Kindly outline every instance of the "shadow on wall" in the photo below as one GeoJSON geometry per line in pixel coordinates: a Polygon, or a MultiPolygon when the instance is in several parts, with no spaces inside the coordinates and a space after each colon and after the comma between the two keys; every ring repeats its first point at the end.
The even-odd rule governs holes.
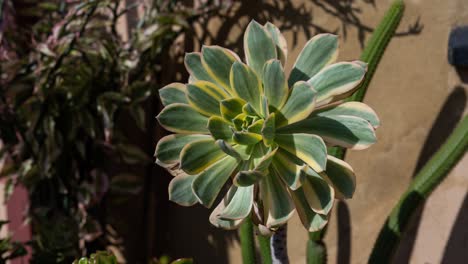
{"type": "MultiPolygon", "coordinates": [[[[417,165],[413,174],[415,176],[433,155],[442,145],[452,132],[463,116],[467,101],[467,95],[465,89],[458,85],[448,97],[440,111],[427,137],[419,157],[417,165]]],[[[409,263],[414,246],[424,207],[424,205],[417,209],[403,237],[399,248],[396,254],[394,263],[409,263]]],[[[466,233],[466,226],[459,224],[462,218],[465,224],[468,214],[466,198],[464,204],[460,210],[457,222],[454,226],[448,244],[453,243],[453,241],[458,241],[463,238],[466,239],[468,236],[466,233]]],[[[449,247],[447,245],[443,260],[450,259],[455,259],[456,254],[466,254],[466,250],[456,250],[457,246],[449,247]]]]}
{"type": "MultiPolygon", "coordinates": [[[[292,32],[292,39],[288,39],[288,46],[293,47],[298,45],[298,38],[301,34],[308,40],[316,34],[328,32],[343,35],[345,41],[355,41],[346,36],[350,30],[358,30],[358,42],[364,47],[364,41],[374,29],[360,20],[364,12],[356,4],[376,6],[373,0],[360,1],[350,0],[315,0],[293,1],[273,0],[268,2],[260,1],[233,1],[225,8],[213,11],[194,22],[192,28],[200,28],[204,30],[198,34],[192,30],[185,31],[185,38],[182,44],[178,43],[160,59],[165,62],[164,72],[159,81],[161,87],[168,83],[176,81],[186,82],[188,76],[183,64],[184,53],[193,51],[194,47],[204,43],[218,45],[231,49],[242,56],[243,30],[252,18],[261,23],[272,21],[283,31],[292,32]],[[341,22],[341,26],[334,28],[316,23],[315,11],[320,10],[341,22]],[[215,34],[208,29],[215,23],[219,24],[215,34]]],[[[217,229],[209,224],[208,217],[212,210],[197,206],[190,208],[180,207],[168,201],[167,187],[172,177],[162,169],[154,165],[144,177],[144,192],[118,212],[120,222],[134,223],[134,229],[124,235],[125,253],[128,263],[146,263],[149,258],[167,255],[173,258],[192,257],[199,263],[229,263],[228,248],[230,244],[238,240],[237,232],[217,229]],[[122,212],[134,212],[127,215],[122,212]]],[[[345,203],[340,203],[341,213],[339,213],[343,227],[348,231],[344,233],[342,248],[349,248],[343,259],[349,258],[350,232],[349,211],[345,203]]],[[[396,34],[399,36],[418,35],[423,28],[417,20],[408,30],[396,34]]],[[[155,146],[157,140],[166,133],[159,126],[150,136],[147,145],[155,146]]],[[[155,100],[151,109],[161,109],[161,105],[155,100]]]]}

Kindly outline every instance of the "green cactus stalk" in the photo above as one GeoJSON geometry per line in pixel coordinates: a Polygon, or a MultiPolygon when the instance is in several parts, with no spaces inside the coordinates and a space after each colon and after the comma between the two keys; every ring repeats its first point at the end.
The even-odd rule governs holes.
{"type": "Polygon", "coordinates": [[[240,226],[239,231],[240,243],[241,247],[241,251],[243,263],[256,263],[255,256],[255,246],[254,241],[253,226],[252,222],[250,218],[247,218],[240,226]]]}
{"type": "Polygon", "coordinates": [[[270,243],[271,238],[268,236],[258,235],[257,238],[259,246],[261,258],[262,258],[262,262],[260,263],[266,264],[270,264],[272,263],[272,259],[270,243]]]}
{"type": "Polygon", "coordinates": [[[444,144],[425,165],[416,176],[388,217],[378,236],[368,263],[390,263],[397,249],[403,233],[416,209],[423,204],[432,192],[448,174],[450,171],[465,154],[468,148],[468,116],[465,116],[444,144]]]}
{"type": "Polygon", "coordinates": [[[357,101],[362,102],[366,93],[368,87],[371,81],[379,63],[384,53],[400,22],[404,12],[405,6],[403,0],[395,0],[392,4],[377,27],[374,31],[366,47],[361,55],[360,59],[368,64],[368,71],[365,78],[357,90],[349,99],[349,101],[357,101]]]}
{"type": "MultiPolygon", "coordinates": [[[[395,0],[392,4],[373,33],[362,54],[360,59],[368,64],[368,70],[364,79],[355,93],[346,100],[349,101],[353,101],[362,102],[365,96],[368,87],[373,77],[379,63],[386,49],[400,22],[404,12],[404,2],[401,0],[395,0]]],[[[320,230],[315,232],[311,232],[309,236],[309,242],[307,246],[307,263],[309,264],[326,263],[326,245],[322,240],[324,236],[323,231],[320,230]]],[[[343,160],[346,154],[346,149],[339,147],[333,147],[328,150],[328,154],[343,160]]]]}

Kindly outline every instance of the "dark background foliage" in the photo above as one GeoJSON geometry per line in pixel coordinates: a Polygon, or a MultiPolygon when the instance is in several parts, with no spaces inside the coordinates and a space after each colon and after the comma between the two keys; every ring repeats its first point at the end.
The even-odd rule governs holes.
{"type": "Polygon", "coordinates": [[[0,97],[0,138],[3,144],[0,155],[6,161],[0,176],[7,177],[6,196],[10,195],[16,185],[21,184],[27,188],[30,204],[26,217],[31,222],[33,237],[31,243],[34,263],[70,263],[77,257],[113,244],[118,244],[118,240],[106,213],[108,207],[117,206],[128,197],[141,191],[143,179],[134,174],[138,169],[152,167],[150,158],[153,146],[138,146],[139,141],[128,137],[129,130],[155,140],[150,131],[154,131],[153,122],[146,122],[155,114],[145,110],[160,84],[161,58],[178,35],[188,27],[191,20],[196,19],[214,4],[209,2],[196,8],[179,1],[156,1],[125,6],[119,0],[93,1],[33,1],[25,0],[13,1],[5,0],[1,2],[1,42],[0,55],[2,67],[0,97]],[[119,19],[130,12],[136,12],[137,8],[144,12],[132,27],[127,41],[117,30],[119,19]]]}

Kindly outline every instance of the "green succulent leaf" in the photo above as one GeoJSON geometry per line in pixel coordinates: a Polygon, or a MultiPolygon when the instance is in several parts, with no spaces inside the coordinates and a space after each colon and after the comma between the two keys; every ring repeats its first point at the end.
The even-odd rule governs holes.
{"type": "Polygon", "coordinates": [[[286,103],[277,115],[276,122],[278,127],[285,126],[283,125],[291,124],[304,119],[308,117],[312,112],[314,110],[317,93],[311,85],[304,81],[296,82],[291,90],[291,93],[286,103]]]}
{"type": "Polygon", "coordinates": [[[287,84],[285,74],[282,66],[279,60],[270,60],[264,65],[263,72],[263,81],[264,91],[265,95],[268,100],[269,105],[276,109],[280,109],[284,104],[288,98],[289,89],[287,84]]]}
{"type": "Polygon", "coordinates": [[[205,115],[209,116],[216,115],[220,116],[222,114],[220,112],[219,101],[226,99],[228,96],[223,90],[214,84],[206,81],[194,81],[196,82],[187,85],[187,96],[189,104],[199,112],[205,115]]]}
{"type": "Polygon", "coordinates": [[[188,102],[186,96],[187,89],[185,85],[186,84],[178,83],[172,83],[168,85],[167,85],[159,90],[159,95],[161,99],[162,104],[165,106],[175,103],[179,103],[188,104],[188,102]]]}
{"type": "Polygon", "coordinates": [[[208,124],[208,129],[213,137],[213,138],[217,140],[219,139],[224,140],[230,142],[232,141],[232,132],[231,128],[232,124],[224,119],[218,116],[213,116],[209,119],[208,124]]]}
{"type": "Polygon", "coordinates": [[[247,27],[246,31],[244,35],[244,49],[247,63],[260,78],[262,78],[264,64],[268,61],[272,59],[276,59],[277,55],[276,46],[272,38],[266,29],[258,23],[256,21],[252,20],[247,27]]]}
{"type": "Polygon", "coordinates": [[[250,170],[252,171],[239,171],[236,175],[233,180],[234,185],[241,187],[245,187],[250,186],[256,183],[263,177],[264,177],[263,173],[260,171],[254,170],[250,170]]]}
{"type": "Polygon", "coordinates": [[[270,228],[279,226],[287,222],[292,216],[294,212],[294,205],[288,192],[285,187],[282,183],[278,175],[274,173],[270,173],[264,177],[261,183],[261,190],[260,190],[262,197],[264,209],[264,214],[266,218],[266,226],[270,228]]]}
{"type": "Polygon", "coordinates": [[[168,188],[169,200],[183,206],[191,206],[197,203],[198,201],[192,190],[192,184],[196,176],[192,175],[179,175],[181,176],[174,177],[171,181],[168,188]]]}
{"type": "Polygon", "coordinates": [[[276,46],[277,56],[283,65],[285,64],[287,57],[287,44],[286,40],[277,27],[273,24],[269,22],[267,22],[264,27],[267,30],[276,46]]]}
{"type": "Polygon", "coordinates": [[[204,81],[208,81],[213,83],[217,83],[215,79],[210,76],[207,71],[204,67],[202,63],[201,54],[200,52],[193,52],[191,53],[186,53],[184,60],[185,66],[187,70],[190,74],[190,77],[194,79],[194,81],[199,80],[204,81]]]}
{"type": "Polygon", "coordinates": [[[254,160],[255,170],[262,171],[266,171],[270,165],[275,155],[278,150],[278,147],[276,147],[269,150],[268,151],[268,152],[263,155],[258,159],[254,160]]]}
{"type": "Polygon", "coordinates": [[[302,188],[309,205],[314,212],[319,214],[326,215],[329,213],[333,205],[334,199],[334,191],[325,180],[321,178],[318,174],[314,173],[312,174],[308,173],[304,173],[302,188]]]}
{"type": "Polygon", "coordinates": [[[214,79],[216,83],[220,84],[226,91],[231,92],[230,81],[230,73],[233,63],[240,60],[235,53],[227,49],[217,46],[202,46],[202,63],[206,71],[212,79],[214,79]]]}
{"type": "Polygon", "coordinates": [[[352,198],[355,190],[356,184],[356,177],[352,168],[349,164],[344,161],[329,155],[328,158],[326,171],[320,174],[326,181],[330,183],[335,190],[336,197],[339,199],[347,199],[352,198]]]}
{"type": "Polygon", "coordinates": [[[168,166],[172,164],[180,163],[180,154],[184,146],[192,142],[204,139],[208,139],[211,137],[208,135],[201,135],[195,134],[187,135],[177,134],[173,134],[164,137],[159,140],[156,148],[154,156],[156,157],[156,163],[162,166],[168,166]]]}
{"type": "Polygon", "coordinates": [[[310,83],[318,93],[317,98],[317,105],[320,106],[329,103],[347,96],[348,93],[353,91],[363,79],[367,69],[360,64],[355,62],[341,62],[334,64],[328,66],[308,80],[308,83],[310,83]]]}
{"type": "Polygon", "coordinates": [[[271,113],[265,120],[261,131],[262,137],[263,135],[263,140],[266,146],[271,146],[274,142],[276,125],[275,127],[275,117],[276,119],[275,113],[271,113]]]}
{"type": "Polygon", "coordinates": [[[231,99],[226,99],[221,101],[220,104],[220,109],[222,117],[227,120],[231,120],[235,118],[240,114],[243,113],[243,107],[246,103],[245,101],[239,98],[229,98],[231,99]]]}
{"type": "Polygon", "coordinates": [[[224,209],[219,217],[224,220],[234,220],[243,219],[248,216],[251,210],[253,203],[254,191],[254,187],[252,184],[251,186],[241,187],[233,186],[230,188],[235,189],[235,193],[229,203],[224,209]]]}
{"type": "Polygon", "coordinates": [[[233,141],[239,144],[246,145],[252,145],[257,143],[261,141],[262,139],[262,135],[250,132],[240,131],[237,131],[233,132],[233,141]]]}
{"type": "Polygon", "coordinates": [[[216,142],[212,139],[202,139],[190,143],[185,146],[182,150],[180,155],[181,161],[180,165],[181,169],[190,174],[196,174],[201,172],[212,164],[226,156],[226,155],[220,148],[216,142]]]}
{"type": "Polygon", "coordinates": [[[315,116],[287,126],[280,129],[279,133],[303,133],[314,134],[319,136],[328,143],[332,145],[336,145],[347,148],[354,149],[363,149],[367,148],[376,142],[376,137],[374,129],[370,123],[362,118],[351,116],[338,115],[336,116],[330,116],[326,117],[322,116],[315,116]]]}
{"type": "Polygon", "coordinates": [[[224,210],[228,205],[232,199],[233,198],[235,189],[231,187],[225,196],[222,200],[216,207],[211,214],[209,218],[210,223],[216,227],[222,228],[224,229],[231,230],[235,229],[241,224],[244,219],[228,220],[230,219],[221,219],[220,215],[221,215],[224,210]]]}
{"type": "Polygon", "coordinates": [[[325,117],[345,115],[343,116],[353,116],[361,118],[366,120],[375,128],[380,127],[380,121],[377,115],[372,108],[363,103],[359,102],[347,102],[341,104],[333,105],[323,108],[318,111],[313,113],[313,115],[321,116],[325,117]]]}
{"type": "Polygon", "coordinates": [[[307,198],[302,187],[290,192],[294,202],[296,210],[302,223],[306,229],[310,232],[314,232],[322,229],[326,225],[328,221],[327,216],[319,214],[313,211],[308,203],[307,198]]]}
{"type": "Polygon", "coordinates": [[[235,158],[239,161],[246,160],[248,160],[250,156],[248,152],[248,146],[242,145],[231,145],[227,142],[223,140],[217,140],[216,142],[223,152],[224,152],[228,155],[235,158]]]}
{"type": "Polygon", "coordinates": [[[197,175],[192,185],[192,189],[201,204],[207,207],[211,207],[221,189],[236,168],[238,164],[236,159],[230,156],[226,156],[210,166],[197,175]]]}
{"type": "Polygon", "coordinates": [[[249,103],[255,109],[258,114],[261,110],[261,103],[262,85],[260,80],[252,69],[248,66],[240,62],[235,62],[232,66],[230,77],[230,82],[236,96],[243,99],[249,103]]]}
{"type": "Polygon", "coordinates": [[[297,190],[302,185],[301,181],[301,177],[303,170],[306,166],[303,161],[299,159],[295,156],[284,150],[279,149],[274,157],[270,170],[274,170],[282,179],[289,187],[289,188],[293,190],[297,190]]]}
{"type": "Polygon", "coordinates": [[[296,60],[288,80],[289,86],[293,86],[298,81],[307,81],[328,65],[334,63],[338,55],[338,39],[336,35],[328,34],[318,34],[308,41],[296,60]]]}
{"type": "Polygon", "coordinates": [[[163,126],[166,130],[177,133],[184,134],[209,134],[207,127],[208,118],[204,116],[199,113],[192,107],[186,104],[177,103],[173,103],[165,107],[160,113],[157,118],[161,126],[163,126]]]}
{"type": "Polygon", "coordinates": [[[318,136],[309,134],[297,133],[292,134],[277,134],[275,140],[281,148],[296,156],[302,160],[316,171],[321,172],[325,169],[327,158],[327,152],[325,144],[322,139],[318,136]]]}

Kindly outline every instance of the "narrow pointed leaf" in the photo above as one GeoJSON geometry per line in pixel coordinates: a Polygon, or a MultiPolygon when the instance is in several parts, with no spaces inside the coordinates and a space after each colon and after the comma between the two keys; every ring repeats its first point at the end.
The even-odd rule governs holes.
{"type": "Polygon", "coordinates": [[[244,187],[238,187],[234,186],[230,187],[236,189],[235,193],[232,198],[228,205],[225,207],[220,216],[221,219],[232,220],[243,219],[248,216],[252,208],[253,203],[254,189],[254,185],[244,187]]]}
{"type": "Polygon", "coordinates": [[[213,164],[205,170],[198,174],[195,179],[192,185],[192,189],[201,204],[207,207],[211,207],[221,189],[231,175],[234,171],[237,166],[237,161],[234,157],[227,156],[226,157],[213,164]]]}
{"type": "Polygon", "coordinates": [[[326,147],[322,139],[318,136],[309,134],[296,133],[294,134],[277,134],[275,139],[276,143],[278,143],[280,147],[299,158],[314,169],[315,171],[320,172],[324,170],[326,165],[327,157],[326,147]]]}
{"type": "Polygon", "coordinates": [[[190,175],[182,175],[173,178],[170,183],[168,189],[169,196],[169,200],[170,200],[180,205],[185,206],[191,206],[197,203],[198,201],[192,190],[192,183],[196,176],[190,175]]]}
{"type": "Polygon", "coordinates": [[[372,108],[365,104],[360,102],[347,102],[336,105],[329,106],[324,108],[319,111],[313,113],[313,115],[321,116],[325,117],[342,115],[347,116],[352,116],[359,117],[366,120],[375,128],[376,128],[380,125],[380,121],[377,115],[372,108]]]}
{"type": "Polygon", "coordinates": [[[198,135],[196,134],[192,135],[188,135],[175,134],[169,135],[164,137],[159,140],[154,154],[157,160],[157,164],[163,164],[167,165],[181,162],[180,161],[180,153],[184,146],[192,142],[203,139],[209,139],[209,135],[198,135]]]}
{"type": "Polygon", "coordinates": [[[267,22],[264,27],[267,30],[276,46],[277,53],[277,57],[281,62],[284,66],[287,58],[287,43],[285,38],[281,33],[279,29],[273,24],[269,22],[267,22]]]}
{"type": "Polygon", "coordinates": [[[279,129],[278,133],[305,133],[317,135],[321,137],[328,143],[332,145],[336,145],[347,148],[356,149],[363,149],[367,148],[376,142],[376,137],[374,129],[370,123],[362,118],[351,116],[343,116],[330,116],[326,117],[322,116],[315,116],[287,126],[279,129]]]}
{"type": "Polygon", "coordinates": [[[185,84],[179,83],[172,83],[168,85],[167,85],[159,90],[159,95],[161,99],[162,104],[165,106],[175,103],[181,103],[188,104],[188,102],[186,96],[186,92],[187,90],[185,84]]]}
{"type": "Polygon", "coordinates": [[[256,21],[252,20],[247,27],[246,31],[244,35],[244,47],[247,63],[260,78],[262,77],[263,73],[263,67],[265,63],[271,59],[276,59],[277,57],[276,47],[270,34],[259,24],[256,21]]]}
{"type": "Polygon", "coordinates": [[[308,83],[310,83],[318,93],[317,98],[317,105],[320,106],[334,101],[342,95],[351,92],[357,87],[364,77],[367,70],[357,63],[353,62],[342,62],[334,64],[328,66],[308,80],[308,83]]]}
{"type": "Polygon", "coordinates": [[[306,81],[315,75],[326,66],[332,63],[334,63],[338,55],[338,39],[336,35],[328,34],[318,34],[308,41],[303,49],[297,58],[290,75],[288,82],[290,87],[294,85],[297,81],[306,81]]]}
{"type": "Polygon", "coordinates": [[[321,172],[321,176],[332,185],[335,191],[337,198],[342,199],[347,199],[352,198],[355,190],[356,184],[356,177],[352,168],[349,164],[342,160],[336,158],[332,156],[328,156],[326,172],[322,173],[321,172]]]}
{"type": "Polygon", "coordinates": [[[270,60],[264,65],[263,72],[263,80],[264,92],[268,100],[270,106],[272,106],[276,109],[281,109],[288,97],[288,86],[286,82],[285,74],[282,66],[279,60],[270,60]]]}
{"type": "Polygon", "coordinates": [[[202,49],[202,63],[210,77],[223,87],[226,91],[231,92],[230,81],[229,82],[230,75],[230,71],[232,66],[235,61],[239,61],[238,57],[231,51],[227,49],[217,46],[204,46],[202,49]]]}
{"type": "Polygon", "coordinates": [[[291,90],[291,93],[286,103],[277,115],[276,122],[277,120],[277,127],[279,127],[299,121],[307,118],[310,114],[314,110],[316,97],[317,93],[311,85],[304,81],[296,82],[291,90]]]}
{"type": "Polygon", "coordinates": [[[243,99],[251,104],[254,109],[259,113],[261,109],[261,102],[262,86],[260,80],[254,72],[246,65],[240,62],[235,62],[232,67],[230,74],[230,82],[236,96],[243,99]]]}
{"type": "Polygon", "coordinates": [[[219,102],[227,98],[228,96],[223,90],[214,84],[206,81],[198,81],[187,85],[187,96],[189,104],[199,112],[205,115],[209,116],[216,115],[220,115],[220,109],[219,102]]]}
{"type": "Polygon", "coordinates": [[[157,117],[160,124],[167,130],[176,133],[186,134],[188,133],[195,134],[193,133],[206,134],[209,132],[207,126],[208,118],[202,115],[198,112],[192,107],[188,105],[179,103],[174,103],[165,107],[160,113],[157,117]]]}
{"type": "Polygon", "coordinates": [[[189,174],[195,174],[199,173],[222,158],[226,156],[226,155],[220,148],[216,142],[212,139],[204,139],[189,143],[183,148],[180,155],[181,161],[180,167],[189,174]]]}

